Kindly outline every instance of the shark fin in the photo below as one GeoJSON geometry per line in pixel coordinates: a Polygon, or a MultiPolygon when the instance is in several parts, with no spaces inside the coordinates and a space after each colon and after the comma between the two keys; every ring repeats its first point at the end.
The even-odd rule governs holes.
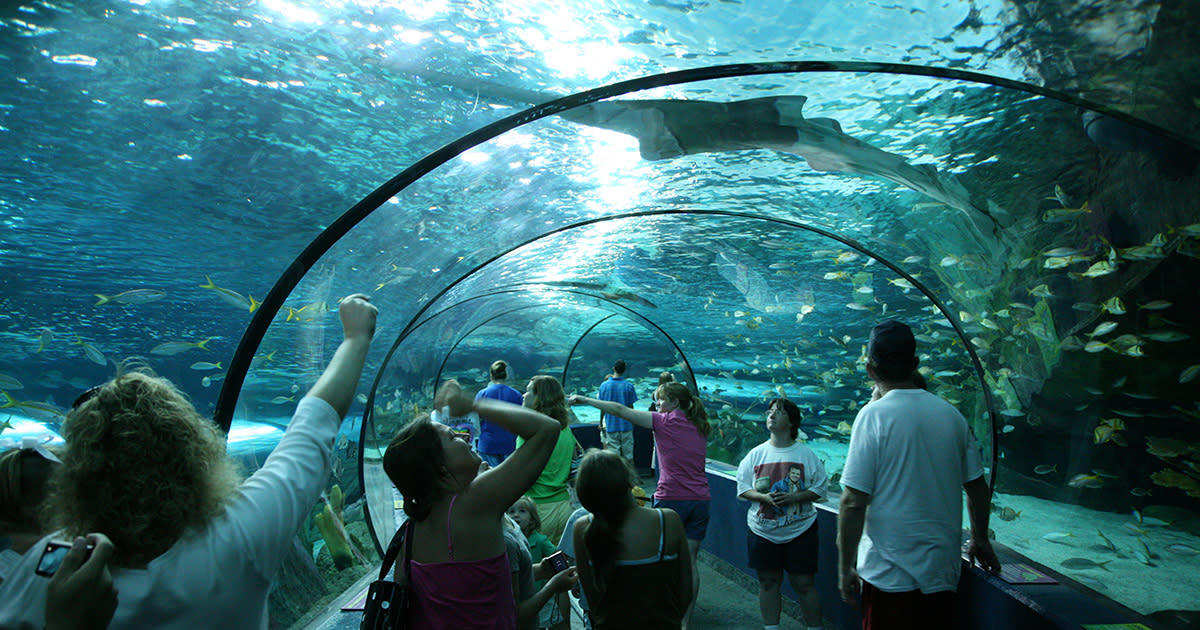
{"type": "Polygon", "coordinates": [[[783,126],[796,126],[802,124],[806,121],[802,114],[802,109],[807,100],[806,96],[782,96],[778,97],[774,97],[774,106],[778,114],[779,120],[779,124],[783,126]]]}
{"type": "Polygon", "coordinates": [[[656,108],[650,108],[640,111],[642,123],[640,133],[637,134],[641,156],[648,160],[656,160],[667,159],[685,155],[686,152],[665,124],[665,117],[662,111],[656,108]]]}
{"type": "Polygon", "coordinates": [[[814,118],[812,119],[805,119],[806,123],[816,126],[828,128],[839,134],[845,134],[839,124],[835,119],[829,118],[814,118]]]}

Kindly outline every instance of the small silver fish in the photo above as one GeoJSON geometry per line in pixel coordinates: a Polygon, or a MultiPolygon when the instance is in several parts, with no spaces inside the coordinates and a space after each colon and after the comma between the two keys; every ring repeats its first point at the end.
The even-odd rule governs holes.
{"type": "Polygon", "coordinates": [[[1180,373],[1178,381],[1181,384],[1189,383],[1197,377],[1200,373],[1200,364],[1195,364],[1186,368],[1180,373]]]}
{"type": "Polygon", "coordinates": [[[1108,570],[1104,565],[1112,561],[1108,560],[1101,562],[1096,562],[1085,558],[1075,557],[1064,559],[1060,564],[1069,569],[1081,570],[1084,569],[1099,568],[1108,570]]]}
{"type": "Polygon", "coordinates": [[[191,369],[200,371],[211,370],[218,370],[222,369],[220,362],[214,363],[203,361],[194,362],[190,367],[191,369]]]}
{"type": "Polygon", "coordinates": [[[108,296],[100,294],[94,294],[98,299],[94,306],[99,306],[108,303],[115,303],[131,305],[143,304],[155,301],[162,298],[166,295],[164,291],[153,289],[135,289],[122,292],[112,296],[108,296]]]}
{"type": "Polygon", "coordinates": [[[1177,555],[1188,556],[1194,556],[1200,554],[1200,551],[1188,545],[1180,543],[1174,543],[1163,548],[1167,551],[1177,555]]]}

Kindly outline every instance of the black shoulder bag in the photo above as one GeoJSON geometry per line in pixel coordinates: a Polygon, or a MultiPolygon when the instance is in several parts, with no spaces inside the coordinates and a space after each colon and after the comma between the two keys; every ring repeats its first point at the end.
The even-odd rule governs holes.
{"type": "Polygon", "coordinates": [[[370,584],[366,600],[360,630],[406,630],[410,625],[409,617],[411,582],[410,562],[412,546],[412,519],[406,521],[396,533],[390,543],[382,563],[379,579],[370,584]],[[395,561],[402,542],[405,548],[404,559],[403,581],[398,580],[394,582],[386,579],[395,561]]]}

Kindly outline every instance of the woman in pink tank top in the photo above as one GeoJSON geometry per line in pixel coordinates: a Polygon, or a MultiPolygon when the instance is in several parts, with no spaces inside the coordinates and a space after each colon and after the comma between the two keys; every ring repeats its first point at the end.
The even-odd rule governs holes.
{"type": "Polygon", "coordinates": [[[502,532],[502,518],[511,504],[531,487],[546,464],[556,444],[560,426],[556,420],[530,409],[488,398],[475,399],[452,380],[442,386],[435,397],[434,408],[448,410],[450,417],[463,417],[474,411],[524,439],[524,444],[498,466],[480,474],[480,458],[465,441],[455,437],[448,426],[430,421],[429,414],[421,414],[394,436],[383,457],[383,468],[404,498],[404,510],[414,524],[411,570],[413,584],[412,627],[416,629],[513,630],[516,626],[516,610],[502,532]]]}

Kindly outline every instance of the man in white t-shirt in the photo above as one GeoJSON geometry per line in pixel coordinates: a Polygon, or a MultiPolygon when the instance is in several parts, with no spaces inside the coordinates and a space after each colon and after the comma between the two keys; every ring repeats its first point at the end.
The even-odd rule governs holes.
{"type": "Polygon", "coordinates": [[[912,376],[918,363],[912,329],[896,320],[888,320],[873,328],[868,346],[867,373],[875,382],[881,397],[863,407],[856,417],[841,481],[843,489],[838,518],[839,586],[843,600],[850,604],[861,587],[863,630],[885,630],[895,628],[949,629],[957,627],[956,591],[963,561],[960,557],[962,493],[965,488],[972,535],[966,551],[987,570],[998,571],[1001,566],[988,538],[990,491],[984,478],[978,443],[962,415],[947,402],[915,385],[912,376]]]}
{"type": "Polygon", "coordinates": [[[822,629],[822,613],[815,585],[819,544],[815,510],[812,502],[825,499],[827,483],[825,467],[809,447],[797,441],[802,418],[798,407],[790,400],[779,398],[769,403],[766,422],[770,438],[750,451],[739,464],[737,476],[738,498],[755,502],[747,512],[748,535],[747,540],[749,564],[758,573],[760,610],[765,630],[779,630],[781,603],[780,587],[785,569],[798,597],[809,630],[822,629]]]}

